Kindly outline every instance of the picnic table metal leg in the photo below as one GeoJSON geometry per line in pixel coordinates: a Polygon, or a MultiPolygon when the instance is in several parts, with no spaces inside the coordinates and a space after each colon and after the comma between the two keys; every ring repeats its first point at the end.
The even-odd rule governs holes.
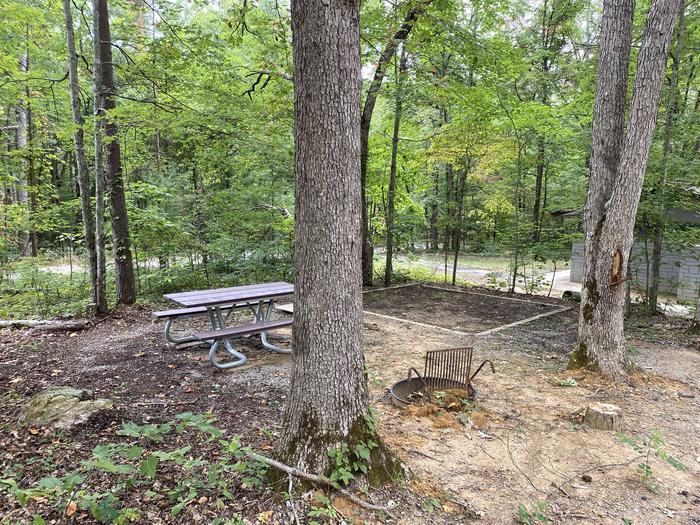
{"type": "MultiPolygon", "coordinates": [[[[267,332],[263,331],[260,334],[261,343],[264,348],[277,353],[286,354],[291,354],[293,350],[282,348],[269,342],[267,332]]],[[[260,308],[261,302],[258,303],[256,318],[257,322],[261,322],[268,321],[271,314],[273,305],[272,301],[266,301],[266,308],[263,315],[260,308]]]]}
{"type": "MultiPolygon", "coordinates": [[[[246,363],[247,359],[245,355],[235,350],[229,338],[220,340],[223,341],[224,347],[229,354],[236,358],[236,361],[224,362],[219,362],[216,358],[216,353],[219,344],[219,340],[215,340],[211,341],[211,346],[209,354],[209,360],[214,367],[221,369],[225,369],[237,367],[246,363]]],[[[224,328],[225,324],[219,307],[206,308],[213,330],[219,330],[224,328]]]]}
{"type": "Polygon", "coordinates": [[[173,318],[167,318],[165,326],[165,337],[166,341],[175,345],[187,343],[197,341],[197,339],[192,336],[178,337],[173,336],[171,330],[172,330],[173,318]]]}

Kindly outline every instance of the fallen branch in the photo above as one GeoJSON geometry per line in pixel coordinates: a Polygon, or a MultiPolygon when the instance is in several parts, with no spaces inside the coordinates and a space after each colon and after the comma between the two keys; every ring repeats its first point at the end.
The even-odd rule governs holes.
{"type": "Polygon", "coordinates": [[[29,328],[38,331],[74,331],[86,329],[88,325],[88,321],[66,321],[44,320],[0,320],[0,328],[29,328]]]}
{"type": "Polygon", "coordinates": [[[396,518],[389,513],[395,506],[382,506],[366,502],[348,491],[340,487],[326,476],[311,474],[272,459],[253,452],[247,452],[249,457],[288,474],[311,482],[323,484],[332,488],[354,503],[363,508],[368,510],[385,512],[389,517],[396,518]]]}
{"type": "Polygon", "coordinates": [[[589,472],[598,470],[603,471],[625,466],[629,465],[634,462],[640,459],[644,458],[644,455],[640,455],[629,460],[624,462],[608,464],[598,465],[593,466],[577,472],[573,475],[566,479],[558,485],[554,485],[554,487],[557,491],[561,491],[564,485],[568,484],[575,479],[589,472]]]}

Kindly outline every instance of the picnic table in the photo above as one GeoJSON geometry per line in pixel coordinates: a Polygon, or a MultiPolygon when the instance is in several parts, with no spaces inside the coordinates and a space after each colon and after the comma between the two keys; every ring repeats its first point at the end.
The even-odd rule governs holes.
{"type": "Polygon", "coordinates": [[[217,368],[231,368],[243,365],[247,360],[246,356],[235,349],[231,339],[238,337],[247,337],[259,333],[263,347],[274,352],[291,354],[291,349],[283,349],[269,342],[267,331],[292,325],[292,318],[274,320],[270,319],[275,301],[293,294],[294,288],[292,284],[285,282],[269,283],[223,288],[164,294],[165,298],[185,308],[155,312],[154,316],[166,319],[165,334],[166,340],[174,345],[196,341],[205,341],[210,344],[209,361],[217,368]],[[183,337],[174,337],[171,332],[172,324],[175,319],[189,318],[203,315],[207,315],[212,329],[183,337]],[[254,314],[254,321],[250,324],[231,326],[226,326],[233,310],[248,308],[254,314]],[[217,360],[216,353],[221,344],[234,360],[224,362],[217,360]]]}

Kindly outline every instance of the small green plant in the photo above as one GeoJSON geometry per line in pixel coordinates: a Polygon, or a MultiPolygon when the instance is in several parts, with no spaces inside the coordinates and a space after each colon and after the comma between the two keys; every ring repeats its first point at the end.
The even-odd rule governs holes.
{"type": "Polygon", "coordinates": [[[573,387],[578,386],[578,385],[577,381],[573,378],[568,378],[564,379],[560,379],[557,383],[558,386],[565,387],[573,387]]]}
{"type": "Polygon", "coordinates": [[[643,484],[653,493],[658,493],[658,484],[656,480],[650,463],[650,459],[653,455],[680,471],[684,471],[688,469],[683,463],[673,456],[667,453],[664,447],[665,445],[661,432],[656,429],[652,429],[650,436],[642,435],[628,435],[621,432],[617,433],[616,436],[620,442],[629,446],[644,459],[637,465],[637,472],[643,484]]]}
{"type": "Polygon", "coordinates": [[[567,429],[570,433],[576,430],[588,430],[588,425],[580,423],[576,423],[570,420],[567,424],[567,429]]]}
{"type": "Polygon", "coordinates": [[[307,516],[310,518],[320,518],[321,522],[314,519],[309,521],[309,525],[318,525],[334,523],[337,521],[338,513],[332,504],[331,500],[326,496],[322,494],[316,494],[314,497],[314,502],[311,507],[307,512],[307,516]]]}
{"type": "Polygon", "coordinates": [[[485,287],[495,290],[506,288],[508,285],[507,281],[504,279],[500,272],[493,271],[485,274],[485,287]]]}
{"type": "Polygon", "coordinates": [[[520,504],[516,516],[517,522],[526,525],[531,525],[539,523],[545,523],[550,521],[545,513],[549,507],[547,501],[537,501],[532,509],[528,510],[525,504],[520,504]]]}
{"type": "MultiPolygon", "coordinates": [[[[177,516],[189,505],[206,494],[216,496],[215,504],[224,507],[223,499],[236,500],[228,486],[234,485],[243,488],[260,487],[266,470],[266,465],[248,459],[249,449],[241,446],[239,436],[234,436],[229,440],[222,439],[224,431],[215,427],[213,415],[185,413],[177,415],[173,421],[157,425],[149,424],[124,423],[118,435],[129,438],[128,442],[100,444],[93,448],[91,456],[62,477],[46,476],[30,487],[20,487],[16,481],[21,475],[13,471],[0,480],[0,493],[9,493],[21,507],[29,506],[35,501],[45,501],[52,505],[56,514],[68,517],[76,513],[90,514],[95,522],[123,524],[140,521],[142,517],[141,511],[125,504],[138,499],[168,498],[171,516],[177,516]],[[163,443],[167,435],[173,432],[191,434],[185,438],[188,443],[212,442],[215,438],[220,449],[214,462],[194,455],[192,444],[168,450],[163,443]],[[108,485],[100,484],[100,492],[90,491],[95,479],[108,479],[108,485]]],[[[46,523],[45,516],[34,514],[33,523],[46,523]]],[[[19,468],[37,468],[31,460],[19,468]]],[[[234,516],[230,521],[221,523],[237,524],[242,522],[234,516]]]]}
{"type": "Polygon", "coordinates": [[[444,403],[446,396],[446,392],[442,391],[437,391],[432,394],[435,400],[435,404],[440,407],[442,407],[446,404],[444,403]]]}
{"type": "Polygon", "coordinates": [[[423,501],[422,506],[423,510],[429,513],[433,513],[436,509],[438,510],[442,510],[442,504],[436,498],[430,497],[423,501]]]}
{"type": "Polygon", "coordinates": [[[376,442],[369,440],[366,442],[360,442],[351,448],[346,443],[341,443],[328,450],[327,455],[333,460],[334,464],[330,476],[331,481],[338,483],[340,486],[347,485],[354,480],[357,474],[367,474],[368,471],[367,464],[370,459],[372,450],[378,446],[376,442]]]}

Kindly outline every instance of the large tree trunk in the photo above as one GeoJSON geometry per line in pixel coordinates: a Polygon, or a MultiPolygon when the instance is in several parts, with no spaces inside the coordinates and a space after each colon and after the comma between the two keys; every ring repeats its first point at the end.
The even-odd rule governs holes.
{"type": "MultiPolygon", "coordinates": [[[[114,119],[104,118],[106,161],[106,179],[110,205],[110,212],[115,261],[116,304],[133,304],[136,298],[136,290],[127,211],[122,172],[120,146],[118,138],[118,128],[114,119]]],[[[93,37],[99,41],[101,76],[102,112],[103,116],[116,107],[109,18],[107,0],[93,0],[93,14],[97,19],[97,31],[93,37]]]]}
{"type": "Polygon", "coordinates": [[[624,309],[627,263],[633,239],[634,224],[659,103],[661,85],[676,16],[680,5],[680,0],[654,0],[650,9],[638,59],[628,127],[624,134],[624,118],[634,4],[632,0],[609,0],[604,3],[593,125],[590,180],[585,213],[584,281],[579,319],[579,347],[570,355],[569,367],[586,366],[619,379],[628,378],[628,360],[624,344],[624,309]]]}
{"type": "Polygon", "coordinates": [[[96,298],[105,302],[96,302],[96,313],[100,315],[107,312],[106,291],[106,266],[104,220],[105,210],[105,182],[103,140],[105,132],[104,96],[99,33],[99,0],[93,0],[93,71],[94,105],[95,127],[94,131],[95,183],[95,244],[97,264],[95,285],[97,290],[96,298]]]}
{"type": "Polygon", "coordinates": [[[669,159],[672,149],[671,136],[678,107],[678,89],[680,62],[683,49],[684,24],[683,6],[679,18],[676,46],[672,59],[672,72],[669,87],[664,122],[663,149],[661,167],[661,179],[658,184],[657,191],[660,201],[660,209],[658,222],[653,230],[654,238],[651,262],[651,277],[649,281],[649,291],[647,295],[647,315],[654,315],[657,309],[660,280],[660,270],[663,247],[664,231],[666,220],[666,205],[665,201],[669,167],[669,159]]]}
{"type": "Polygon", "coordinates": [[[70,0],[62,0],[63,13],[66,30],[66,37],[69,68],[69,82],[71,102],[72,117],[75,128],[73,134],[76,165],[76,177],[79,189],[86,251],[87,251],[92,295],[92,300],[100,314],[106,311],[106,300],[104,286],[101,290],[97,285],[97,258],[95,242],[95,232],[90,199],[90,189],[84,143],[84,136],[83,127],[84,121],[80,106],[80,98],[78,80],[77,55],[75,45],[74,28],[70,0]]]}
{"type": "Polygon", "coordinates": [[[377,98],[385,76],[387,67],[394,55],[398,44],[406,39],[419,17],[433,0],[424,0],[408,11],[401,26],[386,44],[377,64],[374,76],[367,93],[361,116],[360,138],[361,142],[361,184],[362,206],[362,276],[363,284],[369,286],[373,283],[373,261],[374,249],[370,233],[369,222],[368,204],[366,194],[366,186],[367,166],[369,150],[369,134],[373,113],[377,98]]]}
{"type": "Polygon", "coordinates": [[[387,288],[391,284],[393,249],[393,244],[395,205],[395,193],[397,173],[397,161],[400,125],[402,106],[402,87],[406,69],[406,65],[407,59],[405,50],[405,46],[402,46],[400,54],[400,62],[397,74],[397,82],[395,108],[395,115],[393,128],[391,158],[390,175],[389,185],[387,195],[387,208],[386,225],[387,229],[386,246],[386,260],[384,280],[384,284],[387,288]]]}
{"type": "Polygon", "coordinates": [[[371,480],[393,474],[398,470],[376,435],[369,416],[368,395],[362,348],[361,226],[360,159],[360,106],[359,1],[294,0],[291,7],[292,16],[295,106],[295,146],[296,212],[294,261],[295,265],[295,288],[291,390],[276,455],[286,463],[308,471],[324,473],[330,470],[329,450],[340,445],[349,447],[345,453],[350,454],[362,443],[375,442],[370,459],[365,462],[371,480]]]}

